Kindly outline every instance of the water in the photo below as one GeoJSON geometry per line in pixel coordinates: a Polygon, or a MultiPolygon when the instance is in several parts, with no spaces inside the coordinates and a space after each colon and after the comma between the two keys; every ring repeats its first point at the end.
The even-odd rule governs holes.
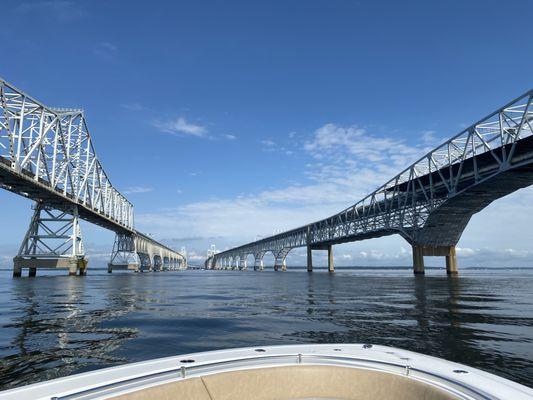
{"type": "Polygon", "coordinates": [[[463,270],[460,279],[448,279],[442,270],[430,271],[425,278],[416,278],[406,269],[338,270],[334,275],[318,270],[311,274],[289,268],[289,272],[189,271],[145,274],[92,272],[86,277],[70,278],[62,275],[15,279],[10,278],[11,271],[0,270],[0,387],[6,388],[118,364],[183,353],[233,347],[279,344],[351,342],[391,345],[471,365],[533,387],[533,270],[463,270]]]}

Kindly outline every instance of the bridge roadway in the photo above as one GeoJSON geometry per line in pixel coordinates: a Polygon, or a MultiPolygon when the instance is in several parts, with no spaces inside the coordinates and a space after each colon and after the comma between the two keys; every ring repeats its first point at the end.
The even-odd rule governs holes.
{"type": "Polygon", "coordinates": [[[79,222],[80,218],[115,232],[116,238],[108,269],[109,273],[116,269],[149,270],[186,268],[185,256],[134,229],[134,206],[111,183],[96,154],[87,126],[83,111],[78,109],[57,109],[48,107],[24,93],[0,78],[0,187],[35,201],[34,212],[28,231],[14,260],[14,276],[20,276],[23,268],[28,268],[30,276],[35,276],[37,268],[67,268],[70,275],[85,274],[87,263],[79,222]]]}
{"type": "Polygon", "coordinates": [[[354,205],[328,218],[298,228],[215,254],[207,259],[205,264],[206,268],[247,268],[246,259],[250,254],[254,256],[254,269],[264,269],[263,258],[267,252],[273,252],[275,259],[274,269],[286,270],[286,256],[294,248],[307,246],[307,270],[313,271],[312,250],[328,250],[328,271],[334,271],[332,245],[395,234],[400,234],[412,245],[414,274],[424,274],[424,256],[445,256],[447,274],[458,274],[455,247],[471,217],[497,199],[533,183],[533,111],[531,107],[533,91],[529,91],[466,129],[427,154],[372,193],[354,205]]]}

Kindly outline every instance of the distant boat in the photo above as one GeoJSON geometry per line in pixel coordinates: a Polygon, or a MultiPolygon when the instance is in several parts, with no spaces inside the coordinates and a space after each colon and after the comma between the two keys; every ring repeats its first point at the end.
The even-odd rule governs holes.
{"type": "Polygon", "coordinates": [[[368,400],[372,399],[389,400],[395,399],[416,400],[496,399],[517,400],[533,399],[533,389],[483,371],[441,359],[390,347],[355,344],[319,344],[235,349],[198,353],[158,359],[103,369],[0,392],[0,399],[32,400],[91,399],[139,400],[144,399],[222,400],[231,399],[259,399],[263,400],[286,399],[347,399],[368,400]]]}

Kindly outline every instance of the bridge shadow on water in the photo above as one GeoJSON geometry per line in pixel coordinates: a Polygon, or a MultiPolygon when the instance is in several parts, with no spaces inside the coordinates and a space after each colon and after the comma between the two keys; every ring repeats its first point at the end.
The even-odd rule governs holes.
{"type": "Polygon", "coordinates": [[[312,274],[289,267],[289,272],[217,271],[189,271],[147,274],[91,272],[88,277],[44,276],[37,278],[9,279],[6,272],[0,271],[0,386],[4,388],[124,363],[191,352],[233,347],[282,344],[351,342],[380,344],[399,347],[452,360],[487,370],[533,387],[533,336],[532,295],[533,271],[465,271],[460,278],[447,278],[442,271],[430,271],[426,277],[412,277],[410,270],[339,270],[332,274],[318,270],[312,274]]]}

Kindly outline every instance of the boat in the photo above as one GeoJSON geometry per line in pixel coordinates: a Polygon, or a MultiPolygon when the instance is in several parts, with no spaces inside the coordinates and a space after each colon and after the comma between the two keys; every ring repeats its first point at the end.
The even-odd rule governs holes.
{"type": "Polygon", "coordinates": [[[176,399],[206,400],[253,399],[259,400],[300,399],[414,400],[499,399],[514,400],[533,399],[533,389],[484,371],[442,359],[392,347],[367,344],[304,344],[245,348],[211,351],[163,358],[123,365],[74,375],[0,392],[0,399],[32,400],[111,399],[117,400],[176,399]]]}

